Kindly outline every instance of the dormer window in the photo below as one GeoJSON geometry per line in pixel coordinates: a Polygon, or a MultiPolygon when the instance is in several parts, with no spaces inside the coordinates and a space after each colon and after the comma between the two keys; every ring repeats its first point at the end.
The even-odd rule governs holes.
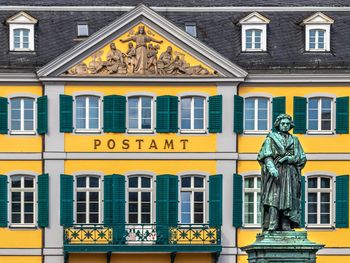
{"type": "Polygon", "coordinates": [[[304,20],[302,25],[305,25],[305,51],[320,52],[330,51],[330,25],[334,23],[334,20],[320,12],[319,12],[304,20]]]}
{"type": "Polygon", "coordinates": [[[77,36],[80,37],[85,37],[89,36],[89,28],[87,23],[85,22],[79,22],[77,25],[77,36]]]}
{"type": "Polygon", "coordinates": [[[34,26],[37,22],[37,20],[24,12],[21,12],[11,17],[6,21],[9,26],[9,45],[10,51],[34,51],[35,47],[34,42],[34,26]]]}
{"type": "Polygon", "coordinates": [[[239,24],[241,24],[242,28],[242,51],[247,52],[259,52],[267,50],[267,24],[271,21],[257,12],[254,12],[240,20],[239,24]]]}
{"type": "Polygon", "coordinates": [[[197,37],[197,31],[196,24],[194,23],[186,23],[185,26],[185,31],[189,34],[194,37],[197,37]]]}

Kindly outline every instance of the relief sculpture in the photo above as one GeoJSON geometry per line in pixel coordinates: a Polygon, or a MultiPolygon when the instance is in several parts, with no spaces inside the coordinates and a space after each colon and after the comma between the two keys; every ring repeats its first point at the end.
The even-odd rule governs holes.
{"type": "Polygon", "coordinates": [[[139,26],[137,33],[131,33],[128,38],[118,40],[122,43],[128,43],[128,47],[125,53],[119,50],[116,43],[112,42],[109,46],[109,50],[104,61],[102,58],[103,49],[91,55],[91,61],[88,63],[81,62],[66,72],[70,75],[95,75],[99,76],[112,75],[160,75],[164,76],[168,75],[185,76],[196,76],[216,75],[216,72],[212,73],[201,65],[191,66],[185,59],[185,54],[177,51],[173,52],[172,46],[167,46],[166,50],[159,55],[163,40],[158,40],[151,36],[151,31],[146,32],[144,26],[139,26]]]}

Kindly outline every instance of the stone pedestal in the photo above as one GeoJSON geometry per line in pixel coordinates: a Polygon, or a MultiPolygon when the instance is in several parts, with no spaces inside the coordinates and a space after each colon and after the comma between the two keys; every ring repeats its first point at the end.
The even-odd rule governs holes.
{"type": "Polygon", "coordinates": [[[324,247],[323,245],[312,242],[307,239],[307,231],[276,231],[274,232],[265,232],[257,235],[256,241],[252,244],[241,249],[248,254],[248,262],[252,263],[316,263],[316,252],[324,247]]]}

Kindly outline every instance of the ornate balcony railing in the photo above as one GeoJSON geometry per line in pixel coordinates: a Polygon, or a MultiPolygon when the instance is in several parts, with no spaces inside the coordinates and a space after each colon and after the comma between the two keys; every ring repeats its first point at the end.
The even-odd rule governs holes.
{"type": "Polygon", "coordinates": [[[191,224],[187,225],[179,225],[175,227],[171,227],[162,225],[150,224],[127,224],[123,225],[115,225],[111,226],[97,225],[75,225],[64,228],[64,245],[121,245],[127,246],[154,245],[169,245],[171,246],[204,245],[208,246],[221,244],[221,234],[220,227],[213,227],[204,224],[200,225],[191,224]]]}

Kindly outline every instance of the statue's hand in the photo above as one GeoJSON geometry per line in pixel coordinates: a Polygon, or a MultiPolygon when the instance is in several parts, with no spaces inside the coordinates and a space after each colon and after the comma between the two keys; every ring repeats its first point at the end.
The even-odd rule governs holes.
{"type": "Polygon", "coordinates": [[[270,171],[270,173],[272,176],[277,178],[279,176],[278,171],[276,168],[271,168],[270,171]]]}
{"type": "Polygon", "coordinates": [[[295,158],[292,156],[288,156],[287,160],[288,162],[288,164],[293,164],[295,162],[295,158]]]}

